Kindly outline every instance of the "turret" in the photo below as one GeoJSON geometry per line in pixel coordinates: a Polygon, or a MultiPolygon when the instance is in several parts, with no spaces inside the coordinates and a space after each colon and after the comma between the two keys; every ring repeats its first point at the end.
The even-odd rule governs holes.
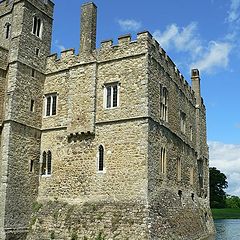
{"type": "Polygon", "coordinates": [[[195,93],[197,104],[199,107],[201,104],[201,99],[200,84],[200,79],[199,70],[197,69],[192,69],[191,74],[192,84],[192,88],[195,93]]]}
{"type": "Polygon", "coordinates": [[[83,5],[82,4],[81,11],[81,22],[80,41],[80,53],[86,52],[90,52],[96,48],[96,34],[97,14],[97,8],[95,4],[91,2],[83,5]]]}

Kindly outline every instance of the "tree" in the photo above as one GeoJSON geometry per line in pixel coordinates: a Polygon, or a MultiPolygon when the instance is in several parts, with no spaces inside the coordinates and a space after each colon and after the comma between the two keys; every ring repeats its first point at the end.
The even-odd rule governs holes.
{"type": "Polygon", "coordinates": [[[224,190],[224,189],[228,187],[227,177],[226,177],[224,173],[220,172],[221,171],[214,167],[212,167],[209,169],[210,177],[210,207],[213,208],[225,208],[226,206],[226,194],[224,190]]]}
{"type": "Polygon", "coordinates": [[[227,196],[226,201],[226,207],[229,208],[240,208],[240,198],[237,196],[227,196]]]}

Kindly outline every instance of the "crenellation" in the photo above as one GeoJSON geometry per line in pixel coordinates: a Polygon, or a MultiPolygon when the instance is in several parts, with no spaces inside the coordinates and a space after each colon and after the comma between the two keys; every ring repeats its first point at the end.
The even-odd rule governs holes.
{"type": "Polygon", "coordinates": [[[131,42],[131,35],[130,34],[126,34],[126,35],[119,36],[118,39],[118,46],[121,46],[119,47],[129,45],[131,42]]]}
{"type": "Polygon", "coordinates": [[[107,40],[101,41],[101,44],[100,49],[103,50],[106,48],[107,49],[111,48],[113,45],[113,41],[114,40],[111,39],[107,40]]]}

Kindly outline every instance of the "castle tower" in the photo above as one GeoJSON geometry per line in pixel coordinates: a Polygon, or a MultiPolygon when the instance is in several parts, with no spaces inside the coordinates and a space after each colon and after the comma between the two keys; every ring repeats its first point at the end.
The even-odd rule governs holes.
{"type": "Polygon", "coordinates": [[[0,49],[3,54],[5,61],[0,64],[2,85],[0,90],[1,94],[0,109],[1,142],[0,149],[0,239],[24,239],[28,229],[30,216],[33,204],[37,195],[38,179],[38,172],[41,130],[42,110],[42,95],[45,76],[46,58],[50,52],[53,9],[53,2],[46,0],[26,0],[22,1],[18,0],[3,0],[0,4],[0,26],[3,27],[0,36],[0,49]]]}
{"type": "Polygon", "coordinates": [[[80,53],[88,51],[87,52],[94,50],[96,47],[96,35],[97,15],[97,8],[95,4],[91,2],[83,5],[82,4],[81,11],[81,24],[80,43],[80,53]]]}

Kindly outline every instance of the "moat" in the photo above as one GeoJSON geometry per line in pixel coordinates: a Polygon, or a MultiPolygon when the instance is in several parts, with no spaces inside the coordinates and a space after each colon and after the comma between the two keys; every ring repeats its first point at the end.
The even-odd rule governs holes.
{"type": "Polygon", "coordinates": [[[214,221],[216,229],[217,234],[216,235],[216,240],[239,240],[240,238],[240,219],[219,219],[221,220],[216,220],[214,221]]]}

